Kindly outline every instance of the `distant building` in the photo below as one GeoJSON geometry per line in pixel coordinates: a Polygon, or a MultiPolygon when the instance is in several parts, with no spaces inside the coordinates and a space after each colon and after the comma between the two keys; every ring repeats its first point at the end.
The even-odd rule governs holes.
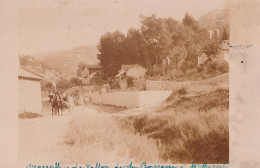
{"type": "Polygon", "coordinates": [[[90,82],[100,81],[102,79],[103,75],[103,73],[102,66],[98,65],[84,65],[83,70],[83,77],[86,78],[89,76],[92,79],[88,82],[92,83],[90,82]]]}
{"type": "Polygon", "coordinates": [[[18,79],[18,91],[19,109],[19,113],[28,112],[33,112],[40,113],[42,110],[41,88],[40,81],[42,79],[22,69],[19,70],[18,79]]]}
{"type": "Polygon", "coordinates": [[[198,66],[204,64],[206,62],[208,58],[206,54],[204,53],[202,53],[198,58],[198,66]]]}
{"type": "Polygon", "coordinates": [[[122,76],[126,76],[130,77],[138,79],[137,78],[141,79],[139,78],[144,78],[145,75],[147,71],[147,69],[142,66],[138,64],[133,64],[131,65],[123,65],[121,66],[121,70],[119,72],[116,76],[116,77],[120,77],[121,78],[122,76]]]}
{"type": "Polygon", "coordinates": [[[218,39],[220,36],[220,32],[217,28],[216,30],[208,30],[210,36],[210,40],[213,36],[214,32],[217,32],[218,39]]]}

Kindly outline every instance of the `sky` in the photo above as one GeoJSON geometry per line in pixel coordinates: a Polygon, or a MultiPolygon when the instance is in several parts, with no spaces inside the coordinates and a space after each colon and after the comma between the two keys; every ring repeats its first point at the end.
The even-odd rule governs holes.
{"type": "Polygon", "coordinates": [[[35,54],[44,52],[64,50],[82,46],[96,46],[98,43],[101,36],[107,32],[112,32],[116,30],[126,33],[128,29],[132,27],[136,28],[140,28],[140,14],[147,16],[154,14],[159,17],[171,17],[177,20],[181,20],[187,12],[197,19],[211,10],[218,9],[223,9],[223,1],[219,0],[25,0],[20,1],[18,13],[18,38],[19,54],[35,54]]]}

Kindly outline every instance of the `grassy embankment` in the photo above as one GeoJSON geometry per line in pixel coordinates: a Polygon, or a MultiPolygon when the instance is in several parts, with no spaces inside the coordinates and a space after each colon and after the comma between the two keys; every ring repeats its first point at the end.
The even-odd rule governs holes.
{"type": "Polygon", "coordinates": [[[75,118],[71,126],[71,130],[70,139],[74,146],[82,147],[80,151],[83,157],[93,161],[98,161],[96,159],[111,161],[130,161],[139,162],[146,161],[148,164],[153,162],[160,163],[170,162],[173,163],[228,163],[229,155],[229,136],[228,119],[229,97],[229,91],[221,89],[211,92],[191,94],[184,89],[180,89],[172,94],[164,104],[154,112],[135,115],[125,115],[114,117],[105,117],[87,116],[83,121],[83,118],[75,118]],[[111,156],[119,156],[112,159],[111,156]]]}

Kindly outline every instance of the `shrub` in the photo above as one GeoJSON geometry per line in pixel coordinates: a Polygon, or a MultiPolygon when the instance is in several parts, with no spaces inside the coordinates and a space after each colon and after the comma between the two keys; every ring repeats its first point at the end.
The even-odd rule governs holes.
{"type": "Polygon", "coordinates": [[[210,61],[206,63],[205,66],[206,70],[205,68],[207,74],[211,74],[215,75],[217,70],[217,62],[215,61],[210,61]]]}
{"type": "Polygon", "coordinates": [[[136,162],[142,162],[156,163],[160,162],[159,157],[159,150],[157,145],[155,141],[144,136],[131,132],[130,129],[126,130],[122,130],[120,126],[118,121],[110,117],[101,115],[97,117],[95,114],[86,114],[80,115],[74,117],[70,125],[70,130],[67,141],[72,145],[70,153],[71,159],[75,162],[83,163],[87,162],[91,162],[95,163],[99,162],[106,163],[127,162],[131,161],[136,162]]]}
{"type": "Polygon", "coordinates": [[[180,88],[182,89],[178,89],[177,92],[178,94],[183,95],[187,94],[187,89],[185,88],[180,88]]]}
{"type": "Polygon", "coordinates": [[[57,84],[57,89],[60,89],[65,90],[70,88],[71,87],[72,87],[71,83],[69,79],[60,79],[59,81],[58,79],[56,86],[57,84]]]}
{"type": "Polygon", "coordinates": [[[217,70],[223,73],[225,73],[229,72],[229,67],[228,62],[224,61],[220,62],[219,62],[217,66],[217,70]]]}
{"type": "Polygon", "coordinates": [[[133,84],[136,89],[140,91],[142,91],[146,90],[146,80],[144,79],[134,79],[133,84]]]}
{"type": "Polygon", "coordinates": [[[123,123],[132,123],[134,130],[134,132],[139,133],[155,140],[161,145],[160,158],[167,162],[169,160],[174,163],[229,163],[229,143],[228,110],[228,105],[229,95],[228,90],[219,89],[213,92],[201,95],[190,97],[182,97],[172,93],[172,97],[168,102],[173,102],[169,106],[160,110],[161,112],[154,115],[150,113],[148,114],[142,114],[132,117],[127,117],[123,123]]]}
{"type": "Polygon", "coordinates": [[[41,89],[44,90],[49,90],[53,88],[53,86],[52,82],[51,82],[47,80],[42,80],[41,83],[41,89]]]}

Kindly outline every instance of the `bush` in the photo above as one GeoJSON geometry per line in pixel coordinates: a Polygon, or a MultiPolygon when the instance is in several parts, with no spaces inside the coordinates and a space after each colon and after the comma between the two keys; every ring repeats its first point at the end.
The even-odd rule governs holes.
{"type": "Polygon", "coordinates": [[[66,79],[61,79],[59,80],[58,80],[56,85],[58,86],[56,86],[57,88],[58,89],[66,90],[72,87],[70,80],[66,79]]]}
{"type": "Polygon", "coordinates": [[[142,91],[146,90],[146,80],[144,79],[135,79],[133,82],[134,87],[135,87],[137,90],[142,91]]]}
{"type": "Polygon", "coordinates": [[[229,67],[228,62],[224,61],[220,62],[219,62],[217,66],[217,70],[223,73],[225,73],[229,72],[229,67]]]}
{"type": "Polygon", "coordinates": [[[205,69],[207,74],[211,74],[215,75],[217,71],[217,62],[215,61],[210,61],[205,64],[205,69]]]}
{"type": "Polygon", "coordinates": [[[182,89],[178,89],[177,92],[178,94],[183,95],[187,94],[187,89],[185,88],[180,88],[182,89]]]}
{"type": "Polygon", "coordinates": [[[228,90],[220,89],[207,94],[190,97],[184,97],[173,94],[171,99],[167,102],[172,104],[160,109],[160,113],[153,115],[151,113],[147,114],[140,114],[133,117],[127,117],[123,123],[132,123],[135,132],[142,135],[146,135],[161,144],[162,150],[160,150],[160,158],[165,161],[169,160],[174,163],[229,163],[229,136],[228,117],[229,95],[228,90]]]}
{"type": "Polygon", "coordinates": [[[115,119],[108,116],[100,115],[97,118],[97,115],[92,113],[87,113],[73,117],[70,126],[70,131],[68,136],[68,140],[69,144],[72,144],[71,149],[71,157],[72,161],[81,163],[90,162],[96,163],[98,162],[113,163],[119,162],[119,163],[132,161],[136,163],[140,162],[159,163],[159,150],[157,145],[155,141],[139,134],[136,134],[130,131],[131,129],[122,130],[120,123],[115,119]]]}
{"type": "Polygon", "coordinates": [[[53,88],[53,86],[52,82],[51,82],[47,80],[42,80],[41,83],[41,89],[44,90],[49,90],[53,88]]]}

